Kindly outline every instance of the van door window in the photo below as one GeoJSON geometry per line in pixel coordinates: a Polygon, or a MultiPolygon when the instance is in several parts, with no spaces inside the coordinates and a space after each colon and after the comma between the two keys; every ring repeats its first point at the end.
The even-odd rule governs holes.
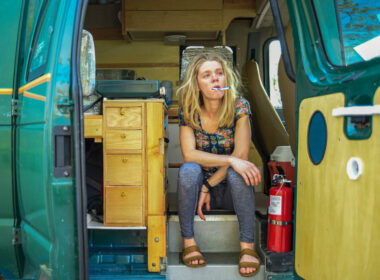
{"type": "Polygon", "coordinates": [[[37,24],[36,35],[33,40],[31,54],[27,74],[27,80],[30,81],[44,74],[47,66],[48,56],[49,51],[50,43],[54,29],[54,24],[56,16],[57,10],[57,5],[47,4],[50,2],[44,2],[42,9],[43,14],[40,18],[37,24]]]}
{"type": "Polygon", "coordinates": [[[379,47],[380,41],[380,2],[371,0],[348,0],[322,1],[318,0],[313,2],[320,33],[321,33],[325,50],[331,63],[335,65],[347,65],[371,59],[380,55],[380,51],[379,47]]]}
{"type": "Polygon", "coordinates": [[[280,41],[276,39],[269,42],[268,47],[268,65],[267,69],[268,73],[267,74],[269,78],[268,85],[269,83],[269,94],[270,100],[274,108],[278,109],[282,109],[282,104],[281,95],[278,82],[278,68],[281,55],[281,50],[280,41]]]}

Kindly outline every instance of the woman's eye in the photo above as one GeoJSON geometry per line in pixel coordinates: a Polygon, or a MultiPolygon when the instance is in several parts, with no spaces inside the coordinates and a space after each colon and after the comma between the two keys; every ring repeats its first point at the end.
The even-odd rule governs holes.
{"type": "Polygon", "coordinates": [[[208,78],[210,75],[211,74],[206,74],[205,73],[204,78],[208,78]]]}
{"type": "Polygon", "coordinates": [[[225,74],[222,72],[218,72],[218,76],[219,74],[221,76],[225,74]]]}

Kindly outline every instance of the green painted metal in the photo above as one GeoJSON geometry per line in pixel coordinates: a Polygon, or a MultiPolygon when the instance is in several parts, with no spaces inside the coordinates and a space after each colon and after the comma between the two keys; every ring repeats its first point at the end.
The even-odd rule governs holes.
{"type": "Polygon", "coordinates": [[[0,42],[1,52],[0,67],[2,74],[0,78],[0,89],[14,89],[14,98],[18,100],[18,115],[14,123],[14,149],[12,149],[11,95],[0,94],[0,175],[2,179],[0,202],[0,274],[5,277],[26,278],[30,279],[44,276],[53,279],[78,279],[78,265],[77,230],[75,177],[57,178],[53,176],[54,161],[53,130],[55,126],[62,125],[73,126],[73,120],[70,111],[62,112],[56,106],[60,98],[71,98],[71,65],[74,23],[77,12],[77,1],[66,1],[20,0],[18,1],[0,1],[0,30],[7,39],[0,42]],[[12,242],[12,232],[14,225],[20,228],[21,237],[19,266],[17,265],[16,250],[12,242]],[[51,78],[18,95],[18,89],[49,73],[51,78]],[[34,67],[35,76],[29,74],[30,65],[34,67]],[[12,183],[15,187],[15,196],[12,195],[12,183]],[[19,23],[23,25],[19,34],[19,23]],[[17,198],[16,203],[12,204],[13,198],[17,198]],[[12,150],[14,154],[14,160],[12,163],[12,150]],[[16,221],[14,212],[19,217],[16,221]],[[43,57],[43,65],[39,63],[43,57]],[[15,174],[13,183],[12,172],[15,174]],[[30,51],[32,47],[36,52],[30,51]]]}
{"type": "Polygon", "coordinates": [[[16,246],[12,245],[13,234],[13,230],[15,222],[14,203],[12,180],[12,128],[11,107],[12,93],[14,81],[13,76],[15,65],[17,46],[17,42],[22,2],[21,0],[16,1],[0,1],[0,31],[4,39],[0,40],[0,48],[1,52],[0,65],[0,166],[0,176],[1,180],[0,187],[0,253],[0,276],[2,274],[19,276],[19,269],[17,251],[16,246]]]}

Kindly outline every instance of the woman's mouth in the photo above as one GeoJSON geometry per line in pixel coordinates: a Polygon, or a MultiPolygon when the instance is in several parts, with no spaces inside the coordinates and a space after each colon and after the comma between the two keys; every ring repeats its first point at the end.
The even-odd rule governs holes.
{"type": "Polygon", "coordinates": [[[222,88],[218,86],[214,87],[211,89],[217,91],[222,91],[230,89],[230,87],[229,86],[223,87],[222,88]]]}

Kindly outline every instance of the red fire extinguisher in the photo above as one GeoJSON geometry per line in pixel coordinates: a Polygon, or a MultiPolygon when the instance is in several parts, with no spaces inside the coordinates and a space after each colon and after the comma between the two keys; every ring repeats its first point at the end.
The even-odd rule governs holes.
{"type": "Polygon", "coordinates": [[[290,186],[290,181],[285,179],[284,175],[275,174],[272,183],[274,186],[270,189],[269,194],[268,224],[268,231],[267,248],[272,251],[279,252],[287,252],[291,251],[292,245],[292,220],[293,198],[293,190],[290,186]]]}

